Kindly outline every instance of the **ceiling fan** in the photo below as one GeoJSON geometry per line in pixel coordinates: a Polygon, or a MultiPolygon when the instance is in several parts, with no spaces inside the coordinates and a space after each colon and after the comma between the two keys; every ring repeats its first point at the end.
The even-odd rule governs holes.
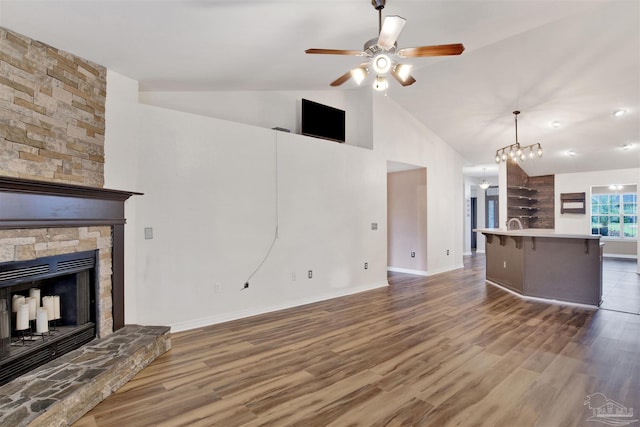
{"type": "Polygon", "coordinates": [[[373,7],[378,11],[379,31],[378,37],[367,41],[362,51],[355,50],[323,49],[312,48],[304,51],[308,54],[348,55],[366,57],[367,61],[362,63],[357,67],[347,72],[332,82],[331,86],[340,86],[352,77],[358,85],[363,81],[372,68],[376,75],[373,87],[377,90],[386,90],[388,86],[387,74],[391,74],[402,86],[408,86],[416,82],[415,78],[410,75],[411,65],[393,60],[392,56],[403,58],[455,55],[459,55],[464,51],[464,47],[461,43],[442,45],[424,46],[398,49],[396,41],[406,22],[404,18],[397,16],[386,16],[383,24],[382,19],[382,10],[385,6],[387,0],[371,0],[373,7]]]}

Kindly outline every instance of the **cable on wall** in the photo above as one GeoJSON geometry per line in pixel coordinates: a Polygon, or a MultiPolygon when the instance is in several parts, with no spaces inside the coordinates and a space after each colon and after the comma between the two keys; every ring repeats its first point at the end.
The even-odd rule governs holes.
{"type": "Polygon", "coordinates": [[[278,238],[279,230],[279,170],[278,157],[279,153],[278,146],[278,132],[274,130],[275,134],[275,148],[274,171],[275,193],[275,218],[276,216],[274,235],[271,243],[262,260],[249,276],[245,282],[242,289],[247,289],[249,286],[249,282],[265,263],[273,249],[278,238]]]}

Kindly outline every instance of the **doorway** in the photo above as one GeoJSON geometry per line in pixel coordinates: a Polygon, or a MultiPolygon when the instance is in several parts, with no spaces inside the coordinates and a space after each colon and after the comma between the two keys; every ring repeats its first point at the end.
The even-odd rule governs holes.
{"type": "Polygon", "coordinates": [[[418,166],[395,162],[387,162],[387,261],[388,271],[392,271],[420,275],[427,275],[427,181],[426,168],[418,166]]]}

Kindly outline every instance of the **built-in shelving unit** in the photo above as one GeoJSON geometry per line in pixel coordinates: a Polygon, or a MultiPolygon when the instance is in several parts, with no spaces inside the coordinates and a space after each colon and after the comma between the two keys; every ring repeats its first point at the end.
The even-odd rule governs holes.
{"type": "Polygon", "coordinates": [[[509,218],[527,219],[528,220],[537,218],[536,212],[538,208],[536,204],[538,200],[536,196],[537,190],[535,189],[523,186],[507,186],[508,207],[508,211],[509,218]]]}
{"type": "Polygon", "coordinates": [[[534,176],[529,176],[519,165],[512,162],[507,162],[507,198],[506,202],[507,206],[507,214],[508,218],[517,218],[521,220],[524,228],[534,228],[553,229],[555,222],[554,200],[555,196],[554,187],[554,175],[534,176]]]}

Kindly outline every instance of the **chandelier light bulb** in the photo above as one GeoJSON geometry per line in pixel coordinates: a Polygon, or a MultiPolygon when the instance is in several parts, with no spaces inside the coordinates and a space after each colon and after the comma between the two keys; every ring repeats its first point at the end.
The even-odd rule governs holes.
{"type": "Polygon", "coordinates": [[[395,67],[395,71],[398,77],[404,82],[406,81],[410,74],[412,66],[408,64],[399,64],[395,67]]]}
{"type": "Polygon", "coordinates": [[[385,54],[378,54],[373,60],[372,64],[375,71],[379,74],[386,74],[391,68],[392,62],[389,56],[385,54]]]}
{"type": "Polygon", "coordinates": [[[385,91],[388,87],[388,83],[387,79],[383,76],[376,76],[376,78],[373,84],[373,88],[377,91],[385,91]]]}
{"type": "Polygon", "coordinates": [[[539,146],[537,152],[538,157],[542,157],[543,151],[541,147],[542,146],[539,146]]]}
{"type": "Polygon", "coordinates": [[[526,156],[522,151],[520,154],[520,160],[524,161],[526,160],[526,156]]]}
{"type": "Polygon", "coordinates": [[[351,75],[352,79],[353,78],[357,85],[360,85],[365,78],[366,78],[367,72],[365,68],[359,67],[350,71],[351,75]]]}
{"type": "Polygon", "coordinates": [[[530,146],[529,151],[529,158],[532,159],[534,158],[534,153],[532,148],[530,146]]]}
{"type": "Polygon", "coordinates": [[[507,159],[507,155],[505,151],[503,149],[502,154],[502,156],[501,157],[502,161],[506,161],[507,159]]]}
{"type": "Polygon", "coordinates": [[[496,163],[500,163],[501,159],[500,155],[497,152],[496,155],[495,159],[496,163]]]}

